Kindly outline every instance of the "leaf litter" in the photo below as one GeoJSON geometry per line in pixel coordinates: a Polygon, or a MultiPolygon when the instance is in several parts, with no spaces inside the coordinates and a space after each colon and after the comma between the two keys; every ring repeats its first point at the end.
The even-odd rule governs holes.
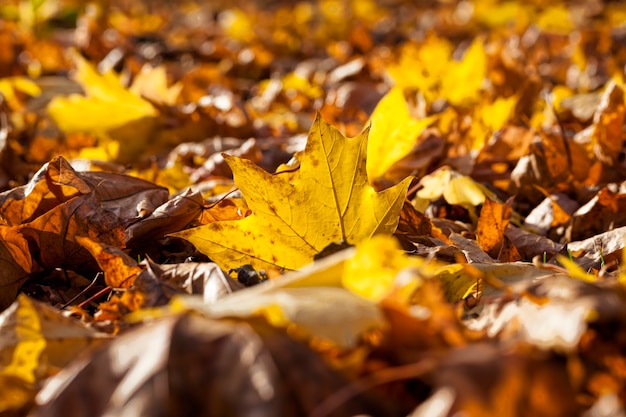
{"type": "Polygon", "coordinates": [[[151,3],[53,1],[11,2],[0,6],[0,273],[0,414],[9,416],[192,415],[570,416],[625,415],[626,255],[624,244],[624,28],[626,9],[620,2],[557,2],[544,5],[511,1],[438,2],[317,0],[297,3],[260,1],[151,3]]]}

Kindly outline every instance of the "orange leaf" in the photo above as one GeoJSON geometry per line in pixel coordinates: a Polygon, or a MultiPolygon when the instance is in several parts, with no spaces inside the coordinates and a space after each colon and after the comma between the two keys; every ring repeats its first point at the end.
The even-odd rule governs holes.
{"type": "Polygon", "coordinates": [[[495,259],[498,259],[504,243],[504,232],[509,221],[512,210],[510,201],[502,204],[498,203],[486,198],[481,211],[477,226],[477,239],[482,249],[495,259]]]}

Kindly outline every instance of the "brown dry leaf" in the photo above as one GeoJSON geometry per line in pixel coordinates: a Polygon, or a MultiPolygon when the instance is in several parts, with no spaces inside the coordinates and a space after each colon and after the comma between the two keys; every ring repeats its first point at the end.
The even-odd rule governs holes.
{"type": "Polygon", "coordinates": [[[610,166],[615,165],[618,160],[624,140],[622,127],[624,123],[626,112],[623,87],[611,81],[606,87],[598,107],[594,113],[592,139],[593,153],[596,158],[610,166]]]}
{"type": "Polygon", "coordinates": [[[572,218],[566,229],[565,236],[568,241],[575,241],[585,239],[612,229],[626,225],[626,182],[618,187],[614,184],[610,184],[598,191],[591,199],[572,214],[572,218]]]}
{"type": "Polygon", "coordinates": [[[510,171],[521,157],[527,154],[529,147],[534,135],[533,130],[515,126],[507,126],[493,137],[479,152],[472,173],[472,177],[478,181],[493,181],[499,188],[508,189],[510,171]]]}
{"type": "Polygon", "coordinates": [[[434,129],[426,129],[421,136],[419,141],[407,155],[393,164],[388,170],[385,179],[396,179],[392,182],[397,182],[398,179],[414,176],[419,178],[426,174],[430,169],[443,159],[446,145],[444,138],[434,129]]]}
{"type": "Polygon", "coordinates": [[[521,339],[542,349],[550,349],[560,352],[574,352],[581,348],[580,343],[588,343],[589,338],[599,337],[595,333],[608,331],[607,326],[616,326],[620,329],[623,324],[626,310],[623,290],[603,283],[592,283],[572,278],[563,274],[554,274],[535,281],[518,281],[512,288],[513,292],[520,295],[519,300],[496,294],[497,299],[487,304],[477,317],[466,322],[469,327],[476,330],[485,330],[490,337],[497,337],[501,340],[516,340],[521,339]],[[585,336],[588,331],[592,332],[585,336]]]}
{"type": "Polygon", "coordinates": [[[505,231],[506,237],[514,244],[520,254],[521,258],[525,260],[530,260],[539,255],[543,256],[545,253],[546,259],[551,259],[563,250],[564,245],[547,238],[528,231],[521,228],[515,227],[510,224],[505,231]]]}
{"type": "Polygon", "coordinates": [[[189,262],[180,264],[162,265],[156,264],[148,258],[139,265],[127,269],[126,275],[140,269],[139,274],[130,281],[133,285],[120,295],[115,295],[107,302],[100,304],[96,317],[99,321],[110,320],[123,320],[127,314],[134,313],[130,321],[134,322],[153,318],[154,314],[152,308],[164,306],[170,302],[173,297],[186,294],[201,295],[204,303],[211,304],[231,294],[244,288],[242,284],[227,276],[215,263],[201,263],[189,262]]]}
{"type": "Polygon", "coordinates": [[[152,241],[162,237],[169,233],[178,231],[183,229],[190,223],[199,217],[203,210],[203,199],[200,193],[187,189],[187,190],[158,207],[148,216],[129,226],[125,232],[125,240],[127,246],[132,247],[139,245],[146,241],[152,241]]]}
{"type": "Polygon", "coordinates": [[[413,245],[418,242],[422,242],[426,241],[430,243],[429,237],[433,237],[449,244],[447,236],[436,226],[432,222],[429,218],[414,208],[412,204],[405,202],[400,212],[400,216],[398,226],[394,235],[399,239],[405,250],[409,250],[413,249],[413,245]]]}
{"type": "Polygon", "coordinates": [[[60,156],[42,166],[27,185],[14,188],[5,192],[0,195],[0,216],[10,225],[17,225],[28,222],[45,213],[60,204],[78,195],[87,193],[91,191],[91,187],[80,178],[76,174],[67,161],[60,156]]]}
{"type": "Polygon", "coordinates": [[[157,207],[167,201],[168,193],[167,189],[146,181],[121,174],[102,172],[78,172],[72,168],[69,162],[62,157],[56,157],[45,165],[38,171],[27,185],[15,188],[0,194],[0,216],[10,225],[16,225],[29,222],[76,196],[94,193],[97,197],[102,207],[115,213],[122,219],[129,222],[146,216],[153,212],[157,207]]]}
{"type": "MultiPolygon", "coordinates": [[[[226,320],[216,321],[194,315],[180,315],[163,319],[151,325],[143,326],[122,336],[65,369],[46,384],[36,397],[37,406],[30,415],[51,417],[71,415],[75,417],[101,415],[132,416],[141,415],[168,416],[226,415],[235,417],[249,415],[250,410],[255,410],[255,415],[271,417],[282,415],[306,415],[325,398],[347,383],[308,347],[289,338],[285,333],[270,326],[259,320],[251,320],[247,323],[226,320]]],[[[399,414],[383,399],[360,396],[349,401],[331,416],[367,414],[395,416],[399,414]]]]}
{"type": "Polygon", "coordinates": [[[532,187],[537,186],[550,192],[555,192],[572,189],[572,180],[582,184],[587,179],[591,167],[591,163],[586,151],[577,143],[556,133],[550,132],[542,132],[535,137],[530,145],[529,154],[521,158],[511,173],[512,185],[518,193],[532,195],[538,192],[532,187]]]}
{"type": "Polygon", "coordinates": [[[81,236],[88,237],[92,240],[115,246],[123,246],[124,236],[124,229],[120,224],[120,220],[116,215],[101,207],[94,194],[86,194],[72,199],[57,206],[29,223],[21,225],[17,228],[29,241],[36,252],[36,261],[44,268],[64,267],[70,269],[91,270],[95,267],[93,259],[83,247],[76,241],[76,237],[81,236]]]}
{"type": "Polygon", "coordinates": [[[31,257],[31,250],[27,241],[24,236],[17,231],[16,228],[7,226],[0,226],[0,262],[1,266],[0,273],[0,312],[8,307],[15,299],[21,286],[25,281],[33,270],[33,261],[31,257]]]}
{"type": "Polygon", "coordinates": [[[475,240],[467,238],[454,232],[447,236],[452,244],[463,253],[466,262],[473,263],[494,263],[497,261],[494,259],[485,252],[475,240]]]}
{"type": "Polygon", "coordinates": [[[202,295],[204,303],[210,304],[226,296],[244,288],[242,284],[226,275],[215,263],[204,263],[188,262],[180,264],[166,265],[168,264],[160,265],[154,263],[148,259],[146,269],[140,276],[141,280],[146,275],[150,275],[156,280],[174,285],[191,295],[202,295]]]}
{"type": "Polygon", "coordinates": [[[569,221],[574,213],[579,207],[578,203],[563,193],[557,193],[549,195],[531,211],[526,217],[524,221],[524,226],[530,228],[535,232],[545,237],[552,228],[564,226],[569,221]]]}
{"type": "Polygon", "coordinates": [[[505,203],[498,203],[490,199],[486,198],[481,210],[476,229],[477,240],[483,250],[493,258],[503,261],[509,261],[504,259],[500,259],[505,244],[504,240],[506,239],[504,232],[509,222],[512,210],[510,200],[505,203]]]}
{"type": "Polygon", "coordinates": [[[624,238],[626,231],[626,225],[612,230],[596,235],[580,241],[569,242],[566,247],[571,250],[573,256],[577,264],[584,270],[588,270],[592,268],[598,269],[604,265],[610,265],[616,262],[621,262],[621,253],[624,247],[624,238]]]}

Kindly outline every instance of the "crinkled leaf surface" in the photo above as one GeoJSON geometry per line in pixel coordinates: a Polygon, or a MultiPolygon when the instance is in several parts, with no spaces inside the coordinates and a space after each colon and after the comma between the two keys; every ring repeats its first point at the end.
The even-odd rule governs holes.
{"type": "Polygon", "coordinates": [[[28,242],[15,228],[6,226],[0,226],[0,311],[6,308],[12,303],[16,296],[20,287],[27,278],[32,269],[33,264],[28,243],[28,242]]]}
{"type": "Polygon", "coordinates": [[[305,150],[296,155],[301,167],[296,173],[270,174],[249,161],[225,155],[234,175],[234,179],[253,214],[240,221],[217,222],[176,234],[190,241],[202,252],[226,269],[248,263],[257,268],[297,269],[312,261],[314,256],[331,243],[344,241],[354,244],[378,233],[392,233],[397,226],[399,215],[410,179],[379,193],[369,186],[366,171],[367,130],[355,138],[346,138],[318,115],[311,128],[305,150]]]}

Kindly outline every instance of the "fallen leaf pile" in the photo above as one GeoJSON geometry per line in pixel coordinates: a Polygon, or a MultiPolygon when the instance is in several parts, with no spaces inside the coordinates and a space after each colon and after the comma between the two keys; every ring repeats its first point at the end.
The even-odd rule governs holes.
{"type": "Polygon", "coordinates": [[[626,416],[626,4],[599,0],[580,2],[345,0],[126,1],[8,0],[0,8],[0,416],[312,416],[513,417],[626,416]]]}

